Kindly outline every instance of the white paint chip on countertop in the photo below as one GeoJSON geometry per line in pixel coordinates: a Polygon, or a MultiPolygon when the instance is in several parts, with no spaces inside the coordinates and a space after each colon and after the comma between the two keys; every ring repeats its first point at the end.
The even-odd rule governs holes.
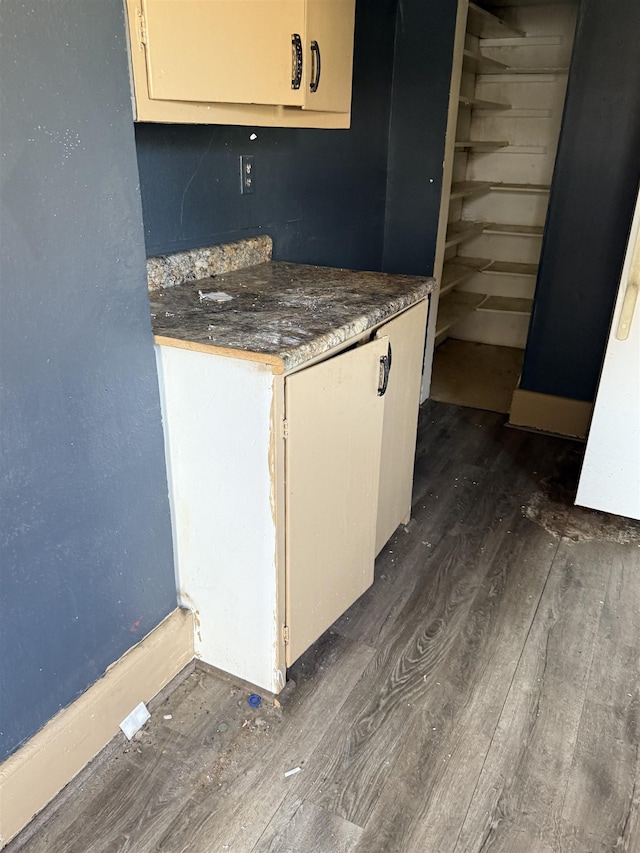
{"type": "Polygon", "coordinates": [[[198,290],[198,293],[200,301],[205,301],[224,302],[232,300],[234,297],[226,293],[221,291],[205,293],[201,290],[198,290]]]}

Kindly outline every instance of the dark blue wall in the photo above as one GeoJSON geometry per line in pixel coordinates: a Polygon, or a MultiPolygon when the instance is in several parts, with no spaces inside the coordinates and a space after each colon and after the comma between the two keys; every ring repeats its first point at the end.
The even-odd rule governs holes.
{"type": "Polygon", "coordinates": [[[0,760],[79,694],[176,606],[169,513],[158,395],[146,292],[144,248],[129,89],[122,0],[2,0],[0,7],[1,246],[0,303],[0,760]]]}
{"type": "Polygon", "coordinates": [[[433,3],[422,0],[403,0],[399,3],[393,83],[386,206],[386,223],[383,267],[386,271],[413,274],[432,275],[433,271],[441,195],[444,153],[457,7],[457,0],[439,0],[433,3]]]}
{"type": "Polygon", "coordinates": [[[594,398],[620,276],[640,174],[640,2],[636,0],[581,0],[574,48],[531,323],[521,382],[522,389],[589,401],[594,398]]]}
{"type": "Polygon", "coordinates": [[[139,124],[136,135],[147,253],[151,255],[231,240],[263,232],[273,236],[275,258],[345,267],[381,269],[383,247],[388,135],[396,6],[396,0],[357,0],[351,130],[309,130],[139,124]],[[239,195],[238,156],[254,154],[255,195],[239,195]],[[252,131],[259,137],[253,142],[249,138],[252,131]]]}

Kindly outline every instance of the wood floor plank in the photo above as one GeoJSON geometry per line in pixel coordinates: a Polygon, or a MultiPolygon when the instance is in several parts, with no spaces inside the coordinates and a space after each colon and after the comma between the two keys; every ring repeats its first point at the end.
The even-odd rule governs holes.
{"type": "MultiPolygon", "coordinates": [[[[432,549],[448,533],[452,514],[458,520],[465,518],[480,496],[490,469],[487,460],[495,456],[493,433],[504,433],[503,423],[482,412],[470,412],[455,406],[438,406],[431,416],[433,404],[429,402],[421,409],[419,440],[417,446],[413,496],[412,521],[407,531],[401,527],[383,549],[376,562],[376,582],[335,624],[334,629],[346,636],[375,646],[384,641],[381,632],[388,623],[392,623],[411,595],[417,579],[414,550],[418,536],[422,548],[432,549]],[[464,458],[452,460],[451,450],[453,435],[464,449],[464,458]]],[[[514,433],[509,438],[517,440],[524,434],[514,433]]]]}
{"type": "Polygon", "coordinates": [[[370,646],[353,643],[334,633],[328,633],[297,664],[294,671],[298,685],[289,698],[277,734],[265,742],[262,747],[244,754],[243,761],[223,783],[223,790],[213,790],[190,810],[188,819],[160,840],[162,850],[168,853],[203,853],[220,849],[245,853],[251,850],[289,793],[294,789],[297,776],[286,777],[285,772],[296,767],[305,773],[311,754],[333,725],[340,708],[372,658],[374,651],[370,646]]]}
{"type": "Polygon", "coordinates": [[[632,835],[637,832],[640,795],[640,558],[640,550],[613,543],[580,543],[573,546],[576,564],[590,566],[595,546],[611,566],[610,582],[604,600],[583,712],[570,775],[564,799],[558,845],[563,850],[631,851],[640,848],[638,835],[634,843],[632,835]]]}
{"type": "Polygon", "coordinates": [[[312,759],[306,781],[300,782],[297,791],[301,796],[363,827],[367,823],[396,760],[400,744],[417,712],[429,699],[429,693],[440,667],[463,636],[474,597],[501,541],[507,535],[508,521],[504,517],[496,529],[488,526],[473,533],[446,537],[431,557],[432,572],[425,574],[406,607],[397,620],[395,636],[389,635],[360,683],[349,697],[331,732],[312,759]]]}
{"type": "MultiPolygon", "coordinates": [[[[210,850],[206,836],[200,841],[194,840],[195,831],[212,816],[223,814],[230,790],[239,779],[249,779],[260,765],[255,763],[271,749],[286,755],[280,744],[280,729],[292,742],[299,742],[285,733],[296,729],[299,739],[308,737],[313,749],[313,736],[309,737],[293,712],[286,721],[281,713],[267,705],[255,712],[247,704],[245,691],[208,672],[196,671],[186,691],[164,705],[140,734],[140,738],[125,746],[127,763],[126,772],[120,772],[117,760],[100,769],[101,795],[78,800],[74,820],[60,831],[61,814],[55,814],[35,845],[25,848],[31,853],[91,853],[113,849],[125,853],[159,849],[166,853],[185,850],[198,853],[210,850]],[[171,713],[172,720],[164,721],[164,713],[171,713]],[[169,731],[168,743],[163,737],[169,731]]],[[[371,648],[351,643],[336,635],[326,635],[299,666],[299,686],[289,698],[292,710],[317,696],[320,703],[324,694],[338,705],[339,695],[351,672],[355,681],[373,655],[371,648]],[[318,678],[325,669],[331,673],[327,680],[318,678]]],[[[254,842],[286,794],[283,790],[254,833],[254,842]]],[[[317,720],[317,738],[333,716],[324,709],[325,720],[317,720]]],[[[247,850],[243,844],[232,849],[247,850]]]]}
{"type": "Polygon", "coordinates": [[[585,572],[576,563],[572,543],[563,541],[558,549],[541,602],[532,625],[454,852],[469,853],[489,849],[502,853],[533,850],[553,845],[562,813],[563,799],[572,763],[603,603],[611,569],[608,561],[595,557],[585,572]]]}
{"type": "MultiPolygon", "coordinates": [[[[412,594],[419,575],[416,569],[417,550],[423,550],[426,563],[430,552],[451,529],[452,524],[474,528],[491,521],[485,510],[497,499],[491,478],[494,467],[508,462],[522,442],[531,441],[526,433],[505,430],[502,419],[488,413],[467,411],[451,406],[446,408],[450,417],[441,422],[433,418],[440,428],[430,442],[421,437],[417,450],[416,472],[422,466],[429,484],[427,489],[415,488],[411,523],[407,532],[400,529],[381,552],[376,565],[376,583],[335,623],[335,629],[346,636],[378,646],[385,642],[385,632],[394,621],[412,594]],[[459,430],[463,434],[455,436],[465,453],[460,459],[452,459],[450,451],[442,453],[451,443],[446,440],[459,430]],[[496,454],[496,444],[506,440],[508,452],[496,454]],[[456,412],[459,416],[454,424],[451,419],[456,412]],[[431,449],[423,454],[424,447],[431,449]]],[[[497,479],[502,501],[494,506],[496,519],[513,507],[519,483],[530,490],[530,485],[516,467],[511,474],[497,479]]],[[[431,424],[426,414],[421,414],[422,421],[431,424]]]]}
{"type": "Polygon", "coordinates": [[[380,647],[411,596],[437,545],[450,531],[453,517],[457,525],[468,518],[482,498],[489,472],[477,466],[462,465],[454,472],[444,469],[432,484],[432,491],[422,497],[413,509],[413,522],[406,531],[401,528],[389,541],[377,559],[375,582],[334,625],[334,629],[345,636],[380,647]],[[440,494],[455,493],[455,505],[449,500],[441,500],[440,494]]]}
{"type": "Polygon", "coordinates": [[[276,814],[251,853],[329,853],[349,853],[355,849],[362,829],[312,804],[305,802],[294,796],[287,798],[276,814]]]}
{"type": "Polygon", "coordinates": [[[28,844],[29,853],[101,853],[111,845],[124,852],[131,850],[160,834],[180,808],[185,786],[188,791],[200,784],[200,777],[213,764],[226,745],[222,738],[212,738],[211,734],[220,720],[230,719],[237,706],[239,689],[222,680],[197,670],[186,680],[184,687],[160,706],[148,726],[128,742],[122,736],[120,748],[76,797],[79,808],[54,810],[50,820],[28,844]],[[171,714],[172,721],[164,720],[165,714],[171,714]]]}
{"type": "Polygon", "coordinates": [[[455,845],[518,662],[516,650],[522,649],[545,584],[558,543],[549,534],[526,519],[520,518],[514,524],[510,534],[505,537],[478,592],[459,648],[448,659],[437,677],[425,708],[414,722],[376,808],[364,831],[358,850],[367,853],[452,850],[455,845]]]}

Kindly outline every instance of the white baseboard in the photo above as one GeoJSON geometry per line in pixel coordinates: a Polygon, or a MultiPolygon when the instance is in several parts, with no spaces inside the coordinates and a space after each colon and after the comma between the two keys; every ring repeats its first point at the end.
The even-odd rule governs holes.
{"type": "Polygon", "coordinates": [[[151,633],[108,668],[105,674],[70,705],[59,712],[23,746],[0,765],[0,849],[6,844],[73,779],[80,770],[103,749],[118,731],[120,723],[140,701],[149,702],[193,657],[193,616],[189,610],[175,609],[151,633]]]}

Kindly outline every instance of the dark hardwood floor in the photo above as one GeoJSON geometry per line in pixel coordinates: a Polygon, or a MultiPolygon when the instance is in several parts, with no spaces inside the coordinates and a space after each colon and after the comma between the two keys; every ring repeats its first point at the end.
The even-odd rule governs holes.
{"type": "Polygon", "coordinates": [[[431,402],[421,411],[412,523],[393,537],[377,560],[375,585],[291,668],[296,687],[287,690],[279,708],[266,702],[257,712],[247,704],[247,690],[197,667],[173,692],[151,704],[153,718],[131,743],[118,739],[7,849],[7,853],[207,853],[226,850],[241,853],[499,853],[640,853],[640,524],[572,506],[583,448],[578,443],[508,429],[500,415],[431,402]]]}

